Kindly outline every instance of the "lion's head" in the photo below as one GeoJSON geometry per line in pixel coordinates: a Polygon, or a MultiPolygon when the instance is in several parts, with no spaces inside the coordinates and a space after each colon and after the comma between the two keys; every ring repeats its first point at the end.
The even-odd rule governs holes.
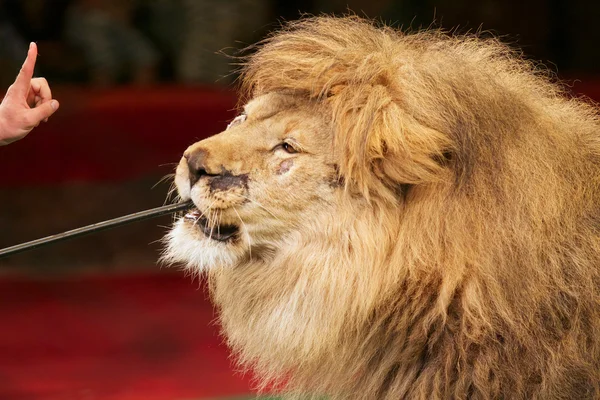
{"type": "Polygon", "coordinates": [[[326,206],[333,204],[338,180],[331,141],[330,124],[317,105],[292,95],[280,93],[269,93],[257,97],[245,105],[243,113],[230,123],[226,131],[188,147],[178,167],[175,180],[180,196],[185,199],[193,199],[197,207],[176,223],[171,242],[175,254],[194,269],[221,266],[231,266],[253,258],[259,258],[276,253],[285,239],[293,232],[302,231],[301,227],[314,221],[316,215],[321,214],[326,206]]]}
{"type": "Polygon", "coordinates": [[[548,79],[496,40],[451,36],[435,31],[407,35],[357,19],[321,17],[302,21],[271,37],[247,62],[242,80],[248,103],[226,131],[188,147],[178,167],[175,180],[180,197],[192,200],[197,208],[177,220],[167,240],[166,260],[185,264],[192,271],[206,271],[227,339],[242,364],[255,369],[264,382],[278,382],[292,393],[328,394],[334,398],[597,398],[600,394],[600,133],[595,108],[565,96],[548,79]]]}

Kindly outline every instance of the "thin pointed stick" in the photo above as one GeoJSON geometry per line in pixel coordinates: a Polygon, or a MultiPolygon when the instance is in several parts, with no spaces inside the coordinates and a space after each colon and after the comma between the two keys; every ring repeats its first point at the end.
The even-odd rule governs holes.
{"type": "Polygon", "coordinates": [[[50,244],[80,236],[101,231],[130,223],[153,218],[189,209],[194,205],[190,201],[184,203],[172,204],[151,209],[135,213],[109,220],[53,235],[32,241],[5,248],[0,250],[0,258],[16,254],[50,244]]]}

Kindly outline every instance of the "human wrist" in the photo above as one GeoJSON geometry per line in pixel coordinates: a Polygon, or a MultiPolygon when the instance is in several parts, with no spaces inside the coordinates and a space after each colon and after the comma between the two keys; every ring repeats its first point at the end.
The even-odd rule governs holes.
{"type": "Polygon", "coordinates": [[[10,116],[6,114],[8,113],[4,104],[0,104],[0,146],[8,145],[12,143],[18,139],[14,133],[14,129],[11,129],[10,122],[10,116]]]}

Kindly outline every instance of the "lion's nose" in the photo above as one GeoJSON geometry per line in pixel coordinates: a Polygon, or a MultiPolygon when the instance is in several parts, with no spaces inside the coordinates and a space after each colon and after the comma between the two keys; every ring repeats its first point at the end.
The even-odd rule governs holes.
{"type": "Polygon", "coordinates": [[[184,158],[186,159],[189,171],[190,186],[193,186],[202,176],[209,175],[206,169],[206,162],[208,154],[204,149],[198,149],[193,151],[184,153],[184,158]]]}

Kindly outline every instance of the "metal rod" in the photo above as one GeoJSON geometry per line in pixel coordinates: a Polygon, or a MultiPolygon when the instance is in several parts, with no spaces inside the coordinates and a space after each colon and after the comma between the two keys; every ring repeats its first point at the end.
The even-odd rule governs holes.
{"type": "Polygon", "coordinates": [[[112,228],[134,222],[153,218],[186,210],[192,207],[194,203],[188,202],[163,206],[135,213],[71,230],[32,241],[1,249],[0,250],[0,258],[4,257],[43,246],[76,237],[112,228]]]}

